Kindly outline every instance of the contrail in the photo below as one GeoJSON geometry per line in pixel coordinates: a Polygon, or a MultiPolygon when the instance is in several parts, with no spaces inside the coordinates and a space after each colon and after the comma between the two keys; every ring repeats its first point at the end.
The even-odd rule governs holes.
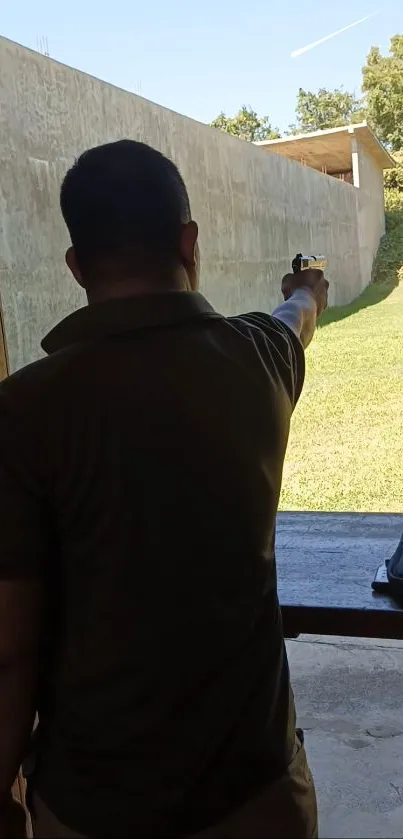
{"type": "Polygon", "coordinates": [[[294,58],[298,57],[314,48],[328,40],[333,38],[346,31],[358,25],[379,14],[379,10],[378,10],[336,31],[318,40],[303,47],[298,49],[291,52],[291,57],[294,58]]]}

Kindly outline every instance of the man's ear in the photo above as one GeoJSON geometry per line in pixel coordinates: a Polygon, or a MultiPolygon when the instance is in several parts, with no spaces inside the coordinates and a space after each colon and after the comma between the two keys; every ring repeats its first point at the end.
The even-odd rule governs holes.
{"type": "Polygon", "coordinates": [[[197,251],[198,226],[196,222],[193,220],[183,225],[180,243],[180,254],[182,262],[185,268],[190,269],[196,269],[198,260],[197,251]]]}
{"type": "Polygon", "coordinates": [[[75,251],[73,246],[70,246],[67,250],[65,256],[65,260],[67,265],[74,277],[76,281],[80,286],[84,287],[82,276],[80,269],[77,262],[75,251]]]}

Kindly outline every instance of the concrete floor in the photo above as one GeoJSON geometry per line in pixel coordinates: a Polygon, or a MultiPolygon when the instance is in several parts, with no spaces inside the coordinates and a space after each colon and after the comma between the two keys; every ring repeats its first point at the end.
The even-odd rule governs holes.
{"type": "Polygon", "coordinates": [[[305,730],[307,751],[317,788],[320,812],[319,826],[321,839],[373,837],[403,838],[403,642],[308,636],[301,636],[298,640],[287,643],[299,725],[305,730]]]}

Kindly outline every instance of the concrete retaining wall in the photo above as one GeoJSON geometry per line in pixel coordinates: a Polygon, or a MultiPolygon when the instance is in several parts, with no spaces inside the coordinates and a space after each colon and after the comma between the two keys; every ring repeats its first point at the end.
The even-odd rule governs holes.
{"type": "Polygon", "coordinates": [[[385,232],[384,192],[383,187],[383,173],[359,142],[357,142],[358,150],[358,171],[359,187],[356,191],[357,195],[357,218],[362,288],[366,286],[371,275],[373,262],[378,248],[380,239],[385,232]]]}
{"type": "Polygon", "coordinates": [[[58,194],[61,181],[73,158],[89,146],[124,137],[142,140],[160,149],[177,163],[189,188],[194,218],[199,222],[203,272],[202,289],[217,308],[227,314],[258,309],[268,311],[280,300],[279,283],[297,250],[320,252],[328,255],[332,303],[340,304],[352,300],[370,279],[370,268],[361,252],[374,249],[365,239],[365,224],[357,225],[357,190],[350,185],[233,138],[0,38],[0,161],[0,287],[5,331],[11,371],[40,356],[39,340],[56,321],[84,301],[64,267],[64,252],[69,240],[58,209],[58,194]]]}

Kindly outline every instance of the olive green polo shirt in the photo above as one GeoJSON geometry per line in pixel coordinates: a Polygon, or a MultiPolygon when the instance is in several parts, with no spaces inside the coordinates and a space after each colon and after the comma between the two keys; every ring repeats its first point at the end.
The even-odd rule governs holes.
{"type": "Polygon", "coordinates": [[[276,589],[275,522],[291,414],[302,388],[305,358],[299,341],[280,321],[261,313],[229,318],[218,315],[200,293],[180,292],[114,300],[84,308],[67,317],[42,342],[48,356],[13,375],[0,385],[0,531],[1,537],[0,578],[37,577],[46,583],[48,605],[38,705],[40,720],[38,754],[32,784],[60,821],[83,835],[162,837],[186,835],[214,823],[284,771],[293,751],[295,720],[276,589]]]}

